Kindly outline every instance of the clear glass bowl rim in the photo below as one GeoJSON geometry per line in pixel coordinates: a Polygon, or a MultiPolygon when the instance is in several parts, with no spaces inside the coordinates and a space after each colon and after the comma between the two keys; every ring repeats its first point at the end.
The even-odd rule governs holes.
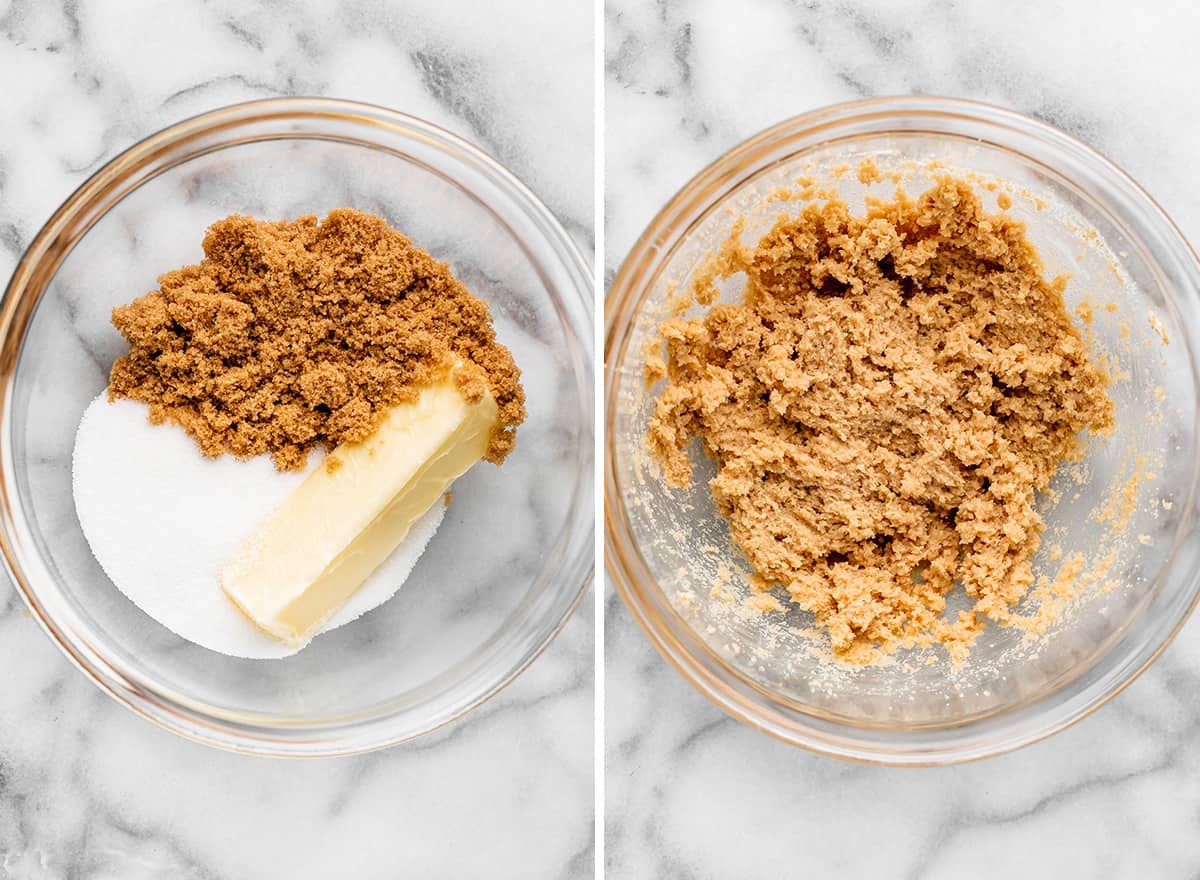
{"type": "Polygon", "coordinates": [[[593,333],[579,319],[593,314],[594,291],[590,268],[573,240],[543,202],[511,172],[469,141],[424,120],[384,107],[340,99],[291,97],[251,101],[222,107],[181,120],[135,143],[104,165],[75,190],[48,219],[19,259],[0,303],[0,547],[6,571],[34,618],[71,662],[106,693],[145,719],[187,739],[228,751],[277,757],[318,757],[356,754],[392,746],[444,726],[485,702],[518,677],[548,646],[581,602],[594,578],[592,480],[581,480],[583,518],[573,526],[561,582],[550,589],[536,633],[522,643],[520,656],[499,675],[471,674],[468,692],[431,720],[414,725],[395,712],[302,724],[291,720],[276,724],[260,715],[219,712],[133,673],[73,628],[58,586],[43,566],[19,503],[14,506],[16,478],[11,404],[24,333],[41,296],[71,249],[109,209],[146,182],[192,159],[230,147],[273,140],[322,140],[381,150],[427,168],[477,200],[505,225],[509,222],[463,183],[419,158],[432,152],[496,191],[522,223],[525,235],[536,235],[554,264],[569,313],[559,315],[573,333],[571,356],[581,390],[580,424],[589,455],[594,428],[591,385],[594,381],[593,333]]]}
{"type": "MultiPolygon", "coordinates": [[[[732,148],[697,174],[662,208],[634,244],[611,282],[605,300],[604,477],[605,569],[627,608],[656,649],[685,679],[722,710],[750,726],[790,744],[832,757],[872,764],[927,766],[964,762],[1010,751],[1052,735],[1095,711],[1123,690],[1164,651],[1200,600],[1200,569],[1193,560],[1184,599],[1177,602],[1170,620],[1161,621],[1158,635],[1102,682],[1069,701],[1050,705],[1048,695],[1017,712],[1006,709],[974,721],[969,734],[954,724],[885,729],[835,722],[799,710],[735,670],[701,640],[656,586],[628,525],[614,463],[618,366],[623,362],[637,305],[677,246],[721,197],[783,159],[841,138],[893,132],[923,132],[984,139],[1010,130],[1076,162],[1139,208],[1141,222],[1156,231],[1161,249],[1186,283],[1179,293],[1188,298],[1193,315],[1200,309],[1200,262],[1186,239],[1153,198],[1126,173],[1091,147],[1047,123],[1008,108],[964,99],[929,96],[886,96],[831,105],[782,121],[732,148]]],[[[1195,462],[1168,570],[1177,564],[1185,543],[1197,541],[1196,495],[1200,476],[1200,462],[1195,462]]],[[[1188,347],[1194,386],[1198,375],[1194,327],[1188,347]]],[[[1022,155],[999,139],[988,144],[1022,155]]],[[[1034,164],[1060,171],[1033,157],[1022,156],[1034,164]]]]}

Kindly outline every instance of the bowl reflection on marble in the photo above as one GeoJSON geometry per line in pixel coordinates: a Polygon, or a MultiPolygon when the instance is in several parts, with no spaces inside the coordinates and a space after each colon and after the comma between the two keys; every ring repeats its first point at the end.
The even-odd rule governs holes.
{"type": "MultiPolygon", "coordinates": [[[[1200,544],[1195,507],[1198,469],[1197,358],[1200,354],[1200,265],[1179,232],[1138,186],[1096,152],[1052,127],[1008,110],[957,100],[905,97],[842,104],[785,122],[734,149],[697,176],[660,213],[634,247],[611,286],[606,307],[606,560],[617,589],[656,647],[697,687],[724,710],[786,741],[839,757],[902,764],[967,760],[1020,746],[1059,730],[1108,700],[1153,660],[1183,623],[1200,590],[1200,544]],[[725,574],[738,555],[707,491],[713,465],[692,449],[697,478],[688,492],[665,488],[644,444],[655,393],[643,385],[642,355],[672,297],[730,230],[733,216],[747,217],[743,243],[753,243],[785,207],[770,196],[804,174],[862,206],[864,195],[891,196],[838,171],[867,157],[902,175],[908,192],[920,192],[932,181],[930,159],[996,188],[977,187],[993,211],[1005,191],[1052,275],[1069,272],[1068,307],[1113,302],[1115,311],[1098,310],[1088,331],[1112,375],[1117,427],[1112,438],[1091,438],[1082,466],[1063,467],[1040,508],[1048,526],[1034,571],[1053,577],[1062,558],[1078,553],[1097,574],[1044,637],[1024,638],[1017,628],[989,626],[964,665],[955,668],[938,648],[901,651],[890,664],[850,670],[830,661],[804,612],[751,613],[747,578],[725,574]],[[1121,528],[1095,515],[1133,481],[1138,484],[1136,507],[1121,528]],[[733,601],[709,593],[718,580],[733,592],[733,601]]],[[[735,278],[723,295],[739,295],[735,278]]],[[[1018,611],[1036,612],[1031,598],[1018,611]]]]}
{"type": "Polygon", "coordinates": [[[427,123],[381,108],[331,100],[281,99],[232,106],[179,123],[136,145],[101,169],[57,211],[31,245],[14,272],[0,315],[5,382],[0,400],[3,446],[0,536],[9,569],[32,612],[72,660],[107,691],[145,717],[203,743],[249,752],[286,755],[342,754],[390,745],[431,730],[482,702],[523,670],[555,635],[585,593],[593,573],[593,365],[590,272],[575,246],[547,209],[511,174],[470,144],[427,123]],[[442,260],[491,307],[499,337],[522,368],[530,418],[520,427],[518,448],[501,469],[481,464],[454,484],[454,504],[402,592],[355,623],[320,637],[297,656],[268,663],[222,656],[182,640],[145,615],[111,584],[93,558],[75,516],[70,485],[74,430],[88,402],[106,386],[108,366],[126,347],[109,320],[111,308],[155,288],[158,273],[197,261],[206,226],[233,212],[276,220],[346,206],[376,213],[442,260]]]}

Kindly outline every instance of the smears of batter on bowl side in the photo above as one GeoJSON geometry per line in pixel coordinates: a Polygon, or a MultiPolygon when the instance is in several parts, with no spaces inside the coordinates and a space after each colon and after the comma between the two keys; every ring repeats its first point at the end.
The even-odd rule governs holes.
{"type": "Polygon", "coordinates": [[[865,216],[856,216],[833,192],[805,205],[798,216],[782,216],[754,248],[740,245],[740,224],[694,285],[694,298],[708,309],[701,317],[668,319],[658,328],[666,350],[647,359],[647,379],[666,379],[649,426],[648,444],[672,486],[688,486],[692,476],[686,446],[698,436],[719,468],[710,490],[763,591],[779,586],[828,633],[835,658],[850,664],[872,663],[902,647],[942,645],[954,660],[964,659],[988,621],[1029,626],[1013,609],[1035,582],[1031,564],[1044,524],[1034,505],[1061,462],[1080,454],[1083,431],[1110,432],[1114,413],[1104,373],[1093,364],[1062,300],[1067,278],[1046,279],[1040,258],[1021,224],[1004,213],[988,214],[969,182],[945,175],[917,199],[899,190],[892,201],[868,200],[865,216]],[[747,280],[742,303],[716,303],[716,282],[741,272],[747,280]],[[974,604],[951,620],[944,616],[947,594],[960,583],[974,604]]]}

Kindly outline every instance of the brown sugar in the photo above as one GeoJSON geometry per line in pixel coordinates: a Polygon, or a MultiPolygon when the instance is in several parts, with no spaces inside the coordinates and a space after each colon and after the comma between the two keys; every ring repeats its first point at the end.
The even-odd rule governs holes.
{"type": "Polygon", "coordinates": [[[893,202],[870,201],[863,217],[835,198],[806,204],[797,216],[782,217],[752,249],[732,238],[698,276],[697,303],[713,303],[716,281],[744,271],[747,285],[742,302],[711,304],[700,318],[666,320],[659,328],[667,349],[667,379],[651,419],[648,442],[673,486],[691,483],[687,444],[697,436],[719,468],[710,489],[736,543],[767,590],[779,587],[828,633],[835,656],[847,663],[871,663],[901,647],[941,643],[955,660],[964,658],[989,618],[1003,624],[1020,623],[1014,609],[1035,581],[1030,565],[1044,526],[1034,504],[1062,461],[1078,452],[1081,431],[1110,431],[1114,416],[1105,376],[1089,362],[1083,341],[1063,305],[1066,278],[1047,280],[1038,254],[1021,224],[1005,213],[988,214],[969,184],[945,175],[916,200],[899,191],[893,202]],[[959,584],[972,606],[955,616],[945,615],[947,596],[959,584]]]}
{"type": "Polygon", "coordinates": [[[499,465],[514,447],[516,427],[525,419],[524,394],[510,351],[497,342],[487,304],[470,293],[448,268],[374,215],[338,208],[320,222],[311,214],[293,221],[265,222],[237,214],[211,225],[204,239],[204,261],[160,276],[159,289],[113,311],[113,323],[129,342],[130,352],[115,362],[110,373],[109,398],[129,397],[147,403],[152,422],[172,421],[184,427],[208,457],[229,453],[242,458],[270,452],[280,470],[300,469],[313,446],[333,447],[369,437],[390,407],[413,399],[443,373],[447,359],[458,358],[465,367],[456,371],[465,397],[476,399],[488,388],[498,404],[499,418],[485,458],[499,465]]]}

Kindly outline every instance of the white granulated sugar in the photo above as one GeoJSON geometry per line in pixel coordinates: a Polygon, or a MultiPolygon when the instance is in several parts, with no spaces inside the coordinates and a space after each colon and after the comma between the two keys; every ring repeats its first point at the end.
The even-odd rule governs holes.
{"type": "MultiPolygon", "coordinates": [[[[126,399],[109,403],[104,393],[86,409],[76,435],[73,466],[74,497],[79,521],[96,559],[114,584],[145,612],[182,638],[223,654],[256,659],[283,658],[299,651],[280,643],[260,631],[231,602],[218,586],[217,573],[252,531],[324,458],[314,450],[304,472],[279,473],[266,455],[242,462],[230,456],[207,459],[179,426],[149,424],[146,405],[126,399]]],[[[442,520],[445,506],[437,503],[412,528],[405,540],[320,631],[327,631],[350,622],[390,598],[400,589],[442,520]]]]}

